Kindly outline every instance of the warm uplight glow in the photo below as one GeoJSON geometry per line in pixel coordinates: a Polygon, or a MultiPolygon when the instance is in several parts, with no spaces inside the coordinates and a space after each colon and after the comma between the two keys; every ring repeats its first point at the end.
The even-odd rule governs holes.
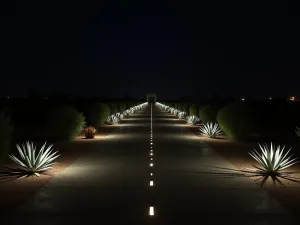
{"type": "Polygon", "coordinates": [[[154,181],[150,181],[150,184],[148,185],[153,186],[154,185],[154,181]]]}
{"type": "Polygon", "coordinates": [[[149,214],[150,216],[154,216],[154,207],[152,206],[150,206],[149,210],[149,214]]]}
{"type": "Polygon", "coordinates": [[[290,101],[295,101],[295,97],[293,96],[291,96],[290,99],[290,101]]]}

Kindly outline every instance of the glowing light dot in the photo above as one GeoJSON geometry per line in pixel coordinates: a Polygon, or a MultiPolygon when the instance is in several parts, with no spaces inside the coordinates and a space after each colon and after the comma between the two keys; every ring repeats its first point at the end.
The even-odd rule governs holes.
{"type": "Polygon", "coordinates": [[[150,181],[149,185],[152,186],[154,185],[154,181],[150,181]]]}
{"type": "Polygon", "coordinates": [[[150,163],[150,167],[153,167],[153,163],[150,163]]]}
{"type": "Polygon", "coordinates": [[[150,173],[150,176],[153,176],[153,173],[150,173]]]}
{"type": "Polygon", "coordinates": [[[153,156],[153,153],[150,153],[151,156],[153,156]]]}
{"type": "Polygon", "coordinates": [[[155,207],[151,206],[149,208],[149,214],[150,216],[154,216],[154,208],[155,207]]]}

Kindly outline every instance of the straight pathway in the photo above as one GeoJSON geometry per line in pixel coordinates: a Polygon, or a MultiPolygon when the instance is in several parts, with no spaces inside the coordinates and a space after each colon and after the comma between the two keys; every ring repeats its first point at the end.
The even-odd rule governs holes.
{"type": "Polygon", "coordinates": [[[93,224],[130,224],[134,225],[153,224],[167,225],[186,224],[270,224],[288,224],[287,217],[289,213],[265,191],[244,176],[228,177],[221,175],[217,176],[212,172],[221,168],[236,169],[232,165],[203,143],[193,134],[189,130],[184,122],[165,112],[153,105],[153,167],[149,168],[151,107],[147,106],[144,110],[122,121],[121,125],[105,139],[94,142],[95,147],[83,157],[79,159],[56,177],[46,186],[17,209],[15,216],[7,224],[80,224],[94,221],[93,224]],[[155,215],[151,217],[148,214],[149,206],[154,206],[155,215]],[[154,180],[154,187],[149,187],[149,180],[154,180]],[[148,175],[152,172],[153,176],[148,175]]]}

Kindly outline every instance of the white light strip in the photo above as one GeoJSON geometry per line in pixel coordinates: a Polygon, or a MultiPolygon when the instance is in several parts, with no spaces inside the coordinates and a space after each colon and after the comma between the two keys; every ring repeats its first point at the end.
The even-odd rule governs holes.
{"type": "Polygon", "coordinates": [[[149,214],[150,216],[154,216],[154,208],[155,207],[151,206],[149,208],[149,214]]]}

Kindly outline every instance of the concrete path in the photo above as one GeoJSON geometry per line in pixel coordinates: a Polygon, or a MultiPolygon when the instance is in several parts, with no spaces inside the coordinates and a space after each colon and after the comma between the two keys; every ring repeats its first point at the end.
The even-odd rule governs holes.
{"type": "Polygon", "coordinates": [[[150,105],[146,109],[124,120],[114,133],[101,140],[94,142],[94,148],[83,157],[79,159],[61,173],[39,192],[14,211],[14,215],[9,220],[5,219],[5,224],[37,224],[41,225],[56,224],[130,224],[134,225],[153,224],[169,225],[185,224],[290,224],[286,218],[292,216],[265,191],[244,176],[230,176],[218,173],[228,169],[236,168],[203,143],[193,134],[189,130],[183,121],[153,106],[153,132],[154,142],[153,146],[154,160],[154,167],[149,167],[150,159],[150,105]],[[149,206],[154,206],[155,215],[151,217],[148,214],[149,206]],[[149,186],[149,180],[154,180],[154,187],[149,186]],[[152,178],[149,173],[153,173],[152,178]]]}

